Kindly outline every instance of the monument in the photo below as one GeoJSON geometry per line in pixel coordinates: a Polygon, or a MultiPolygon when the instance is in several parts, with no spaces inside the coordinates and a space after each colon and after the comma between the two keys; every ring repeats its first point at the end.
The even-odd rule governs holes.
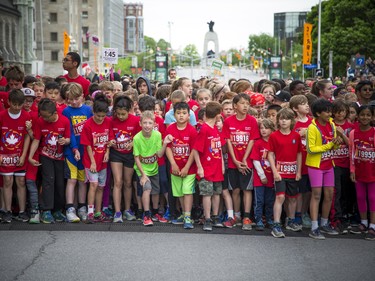
{"type": "Polygon", "coordinates": [[[203,61],[206,62],[203,64],[207,65],[207,57],[212,58],[217,58],[219,54],[219,49],[218,36],[216,32],[215,32],[213,28],[215,23],[215,22],[211,21],[206,23],[209,25],[209,30],[205,35],[203,53],[203,57],[204,57],[203,61]],[[214,50],[208,50],[208,44],[209,42],[213,42],[214,44],[214,50]]]}

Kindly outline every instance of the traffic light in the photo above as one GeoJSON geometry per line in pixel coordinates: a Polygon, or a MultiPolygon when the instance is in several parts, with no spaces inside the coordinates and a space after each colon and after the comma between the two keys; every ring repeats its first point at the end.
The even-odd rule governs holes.
{"type": "Polygon", "coordinates": [[[292,71],[295,72],[297,71],[297,64],[293,63],[295,64],[292,64],[292,71]]]}
{"type": "Polygon", "coordinates": [[[258,60],[255,60],[254,63],[254,68],[257,69],[258,69],[259,65],[259,64],[258,60]]]}

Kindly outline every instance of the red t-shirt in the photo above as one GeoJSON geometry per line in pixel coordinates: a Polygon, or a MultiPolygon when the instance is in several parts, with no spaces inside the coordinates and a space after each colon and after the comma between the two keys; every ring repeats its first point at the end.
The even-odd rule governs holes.
{"type": "MultiPolygon", "coordinates": [[[[198,134],[193,126],[188,123],[187,124],[185,129],[181,130],[177,128],[177,123],[172,123],[167,129],[166,134],[170,134],[174,137],[173,142],[169,143],[168,146],[172,151],[175,161],[180,170],[184,168],[186,164],[191,153],[191,151],[198,134]]],[[[194,161],[189,169],[188,174],[196,174],[196,165],[194,161]]]]}
{"type": "MultiPolygon", "coordinates": [[[[154,130],[160,132],[162,137],[162,139],[163,141],[166,135],[166,126],[164,123],[164,119],[159,116],[155,115],[155,125],[154,130]]],[[[166,164],[165,155],[161,156],[163,157],[158,158],[158,165],[161,166],[165,165],[166,164]]]]}
{"type": "Polygon", "coordinates": [[[118,118],[114,117],[111,118],[112,124],[112,128],[114,136],[116,142],[116,146],[113,148],[117,151],[125,154],[132,153],[133,149],[127,150],[125,147],[125,145],[131,142],[133,142],[133,138],[140,130],[141,132],[141,128],[139,124],[140,118],[131,114],[129,114],[127,119],[124,121],[120,121],[118,118]]]}
{"type": "Polygon", "coordinates": [[[103,123],[99,125],[94,120],[92,116],[85,123],[81,135],[81,144],[84,145],[84,149],[83,164],[85,168],[89,169],[91,166],[91,161],[87,152],[87,146],[91,146],[98,172],[102,170],[107,168],[107,162],[103,162],[107,147],[109,141],[114,139],[113,133],[111,125],[111,120],[109,117],[105,117],[103,123]]]}
{"type": "MultiPolygon", "coordinates": [[[[194,145],[194,149],[198,151],[201,163],[204,170],[204,177],[207,181],[216,182],[220,182],[224,180],[224,177],[222,171],[222,145],[220,136],[218,130],[216,126],[212,127],[205,123],[202,126],[198,134],[194,145]]],[[[200,180],[199,176],[197,174],[197,179],[200,180]]]]}
{"type": "MultiPolygon", "coordinates": [[[[195,106],[199,107],[194,111],[197,112],[198,112],[200,108],[199,103],[192,99],[190,99],[188,103],[190,109],[193,110],[193,107],[195,106]]],[[[169,111],[171,108],[172,103],[171,101],[167,101],[165,107],[165,113],[169,111]]]]}
{"type": "Polygon", "coordinates": [[[70,124],[69,120],[65,116],[58,114],[58,120],[55,122],[48,122],[41,118],[39,118],[35,127],[34,133],[34,137],[36,140],[40,140],[39,147],[39,154],[50,158],[56,160],[63,160],[64,158],[63,149],[64,151],[64,146],[58,144],[58,139],[62,137],[66,138],[70,138],[71,135],[70,124]]]}
{"type": "Polygon", "coordinates": [[[22,110],[19,117],[17,119],[13,119],[9,114],[8,110],[0,112],[0,129],[1,133],[0,152],[0,157],[1,161],[0,166],[0,171],[3,173],[9,172],[13,172],[16,170],[25,170],[25,167],[27,160],[26,158],[24,165],[21,167],[16,166],[19,159],[23,152],[25,136],[28,134],[26,128],[26,121],[30,121],[31,119],[29,115],[26,111],[22,110]]]}
{"type": "MultiPolygon", "coordinates": [[[[238,161],[242,161],[244,155],[246,151],[248,145],[251,140],[259,139],[260,135],[258,125],[256,119],[250,115],[246,115],[245,119],[241,120],[237,119],[236,115],[233,115],[224,120],[223,129],[223,134],[224,138],[230,140],[232,144],[235,156],[238,161]]],[[[228,161],[228,168],[236,169],[237,168],[233,161],[232,157],[229,156],[228,161]]],[[[253,168],[252,160],[248,156],[247,163],[249,168],[253,168]]]]}
{"type": "Polygon", "coordinates": [[[84,95],[86,97],[89,93],[89,91],[90,81],[80,75],[76,78],[74,79],[70,78],[68,74],[66,74],[62,77],[66,78],[68,83],[74,82],[80,84],[82,86],[84,95]]]}
{"type": "Polygon", "coordinates": [[[8,100],[9,96],[9,92],[1,92],[0,90],[0,108],[5,109],[9,108],[8,100]]]}
{"type": "Polygon", "coordinates": [[[56,103],[56,109],[59,114],[62,114],[63,110],[67,107],[67,104],[63,103],[56,103]]]}
{"type": "Polygon", "coordinates": [[[375,129],[371,128],[366,131],[362,131],[358,129],[355,129],[353,142],[354,144],[354,149],[353,153],[354,157],[355,173],[356,180],[368,183],[375,182],[375,148],[374,139],[375,129]]]}
{"type": "Polygon", "coordinates": [[[254,186],[257,187],[263,186],[270,187],[274,187],[274,182],[272,170],[270,166],[270,164],[268,160],[267,155],[269,148],[268,142],[261,138],[256,140],[252,149],[250,156],[251,159],[259,161],[261,165],[267,179],[267,185],[263,184],[255,169],[254,170],[253,175],[254,173],[254,186]]]}
{"type": "Polygon", "coordinates": [[[6,77],[4,76],[3,75],[0,79],[0,86],[6,87],[8,83],[6,77]]]}
{"type": "MultiPolygon", "coordinates": [[[[322,144],[326,144],[332,141],[334,134],[331,124],[328,121],[325,126],[321,125],[317,119],[316,122],[317,126],[321,133],[322,140],[322,144]]],[[[320,165],[319,169],[326,170],[327,170],[333,167],[333,151],[332,149],[330,150],[322,153],[320,165]]]]}
{"type": "MultiPolygon", "coordinates": [[[[303,175],[307,175],[308,173],[308,169],[305,162],[306,162],[307,153],[306,144],[306,136],[302,136],[304,137],[301,137],[302,149],[302,165],[301,174],[303,175]]],[[[307,129],[307,127],[311,124],[312,120],[310,117],[306,117],[309,119],[305,122],[297,121],[294,127],[294,132],[295,130],[298,134],[299,133],[301,129],[307,129]]]]}
{"type": "MultiPolygon", "coordinates": [[[[333,151],[333,158],[335,166],[341,167],[344,168],[350,168],[349,151],[348,145],[344,143],[342,143],[339,147],[333,151]]],[[[349,138],[349,134],[352,129],[354,129],[354,125],[348,121],[346,119],[344,125],[339,125],[335,123],[336,127],[341,127],[344,131],[345,135],[349,138]]]]}
{"type": "Polygon", "coordinates": [[[282,134],[279,130],[272,133],[269,138],[269,151],[274,152],[275,156],[275,161],[277,170],[282,178],[295,178],[297,171],[297,154],[302,151],[302,147],[301,138],[299,134],[294,131],[292,131],[287,135],[282,134]]]}

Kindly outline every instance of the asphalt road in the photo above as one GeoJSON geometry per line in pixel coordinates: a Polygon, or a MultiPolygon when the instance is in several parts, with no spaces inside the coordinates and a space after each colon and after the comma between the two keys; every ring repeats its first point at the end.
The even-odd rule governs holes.
{"type": "Polygon", "coordinates": [[[287,239],[274,239],[267,230],[262,233],[254,231],[244,232],[239,229],[216,229],[211,233],[204,233],[199,225],[192,231],[186,231],[179,226],[157,224],[152,227],[146,228],[137,223],[127,223],[122,225],[108,224],[85,225],[81,224],[32,225],[17,223],[9,225],[0,224],[0,280],[160,280],[315,280],[369,280],[373,281],[375,274],[375,242],[364,240],[362,236],[349,235],[318,241],[308,238],[307,231],[298,234],[287,232],[287,239]]]}

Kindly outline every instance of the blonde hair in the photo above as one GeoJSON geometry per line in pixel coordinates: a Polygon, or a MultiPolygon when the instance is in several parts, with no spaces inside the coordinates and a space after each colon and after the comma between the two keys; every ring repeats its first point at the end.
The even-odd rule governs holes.
{"type": "Polygon", "coordinates": [[[258,122],[259,130],[261,125],[262,125],[267,129],[271,129],[272,132],[275,131],[275,125],[272,121],[272,120],[268,118],[265,118],[261,120],[258,122]]]}
{"type": "Polygon", "coordinates": [[[155,121],[155,115],[153,111],[147,110],[145,112],[144,110],[141,114],[140,119],[142,121],[145,119],[150,119],[154,121],[155,121]]]}
{"type": "Polygon", "coordinates": [[[114,90],[114,86],[111,81],[102,81],[99,85],[99,90],[104,91],[112,91],[114,90]]]}
{"type": "Polygon", "coordinates": [[[181,99],[181,101],[185,102],[186,98],[186,97],[185,93],[181,90],[176,90],[172,92],[170,96],[170,100],[177,99],[181,99]]]}
{"type": "Polygon", "coordinates": [[[81,85],[73,82],[74,83],[69,83],[67,86],[66,97],[69,98],[77,98],[82,96],[83,94],[83,90],[81,85]]]}
{"type": "Polygon", "coordinates": [[[211,91],[205,88],[201,88],[199,89],[198,90],[196,94],[196,99],[198,99],[200,94],[205,93],[207,93],[212,101],[212,95],[211,91]]]}

